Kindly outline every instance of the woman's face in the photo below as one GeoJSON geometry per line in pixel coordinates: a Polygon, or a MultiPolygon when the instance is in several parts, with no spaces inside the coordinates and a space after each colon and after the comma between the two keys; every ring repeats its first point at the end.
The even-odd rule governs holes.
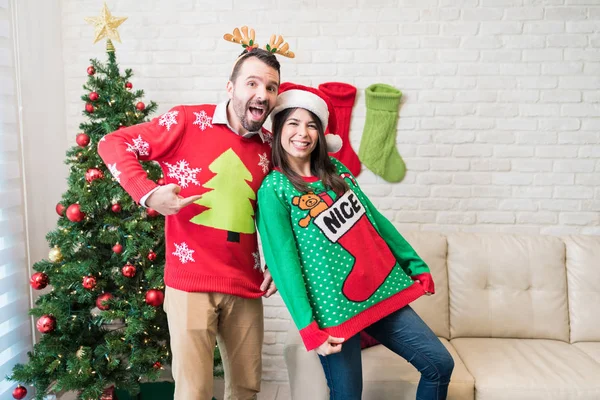
{"type": "Polygon", "coordinates": [[[281,138],[281,143],[283,148],[287,154],[288,159],[298,161],[306,161],[310,162],[310,155],[317,145],[319,135],[317,125],[308,111],[300,108],[291,113],[283,124],[281,138]]]}

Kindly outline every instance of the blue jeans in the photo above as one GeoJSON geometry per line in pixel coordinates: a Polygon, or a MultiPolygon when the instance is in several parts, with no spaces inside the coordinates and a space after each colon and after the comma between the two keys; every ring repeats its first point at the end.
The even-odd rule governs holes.
{"type": "MultiPolygon", "coordinates": [[[[450,379],[454,366],[454,362],[451,356],[444,346],[431,330],[409,305],[404,307],[366,328],[366,332],[388,348],[405,359],[421,372],[421,378],[418,386],[416,400],[442,400],[446,399],[450,379]]],[[[341,352],[324,357],[319,355],[330,391],[330,400],[360,400],[362,393],[362,369],[360,339],[361,335],[357,334],[343,343],[341,352]]]]}

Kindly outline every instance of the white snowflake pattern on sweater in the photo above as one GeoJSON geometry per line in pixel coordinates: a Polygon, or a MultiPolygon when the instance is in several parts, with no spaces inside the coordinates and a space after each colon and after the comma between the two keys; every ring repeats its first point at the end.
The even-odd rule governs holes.
{"type": "Polygon", "coordinates": [[[264,140],[270,147],[272,147],[273,137],[271,134],[263,134],[264,140]]]}
{"type": "Polygon", "coordinates": [[[196,112],[194,112],[196,119],[193,123],[194,125],[198,125],[201,130],[203,131],[208,127],[212,128],[213,127],[211,123],[212,121],[212,117],[209,117],[207,113],[203,110],[200,113],[196,112]]]}
{"type": "Polygon", "coordinates": [[[117,164],[115,163],[111,164],[108,164],[108,168],[110,172],[113,176],[115,180],[119,183],[120,183],[120,177],[119,177],[121,173],[117,168],[117,164]]]}
{"type": "Polygon", "coordinates": [[[132,152],[133,152],[140,156],[145,156],[149,155],[149,143],[143,140],[143,139],[140,134],[137,139],[135,137],[133,140],[133,145],[129,143],[126,142],[127,146],[127,150],[125,151],[132,152]]]}
{"type": "Polygon", "coordinates": [[[188,247],[187,243],[183,242],[180,244],[174,243],[175,248],[176,246],[176,251],[172,253],[174,255],[179,258],[181,263],[184,264],[191,261],[191,262],[195,262],[194,257],[193,259],[192,255],[195,251],[189,248],[188,247]]]}
{"type": "Polygon", "coordinates": [[[259,163],[257,164],[262,168],[262,172],[266,174],[269,170],[269,166],[270,162],[266,153],[266,152],[261,155],[262,154],[258,154],[260,159],[259,163]]]}
{"type": "Polygon", "coordinates": [[[176,117],[178,116],[178,111],[171,111],[162,115],[159,120],[159,125],[161,126],[165,126],[168,132],[169,130],[170,132],[170,127],[173,125],[178,124],[176,117]]]}
{"type": "Polygon", "coordinates": [[[168,167],[169,171],[167,175],[172,178],[177,179],[179,184],[183,188],[188,187],[190,183],[200,186],[201,184],[197,181],[196,176],[201,170],[201,168],[190,168],[189,163],[185,160],[181,160],[174,164],[174,165],[167,162],[163,163],[168,167]]]}
{"type": "Polygon", "coordinates": [[[253,252],[252,255],[254,259],[254,269],[260,269],[261,267],[261,260],[259,251],[255,251],[257,252],[253,252]]]}

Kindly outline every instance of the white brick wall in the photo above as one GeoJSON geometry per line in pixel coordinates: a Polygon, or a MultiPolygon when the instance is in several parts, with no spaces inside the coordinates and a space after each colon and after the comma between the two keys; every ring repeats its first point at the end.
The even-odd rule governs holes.
{"type": "MultiPolygon", "coordinates": [[[[285,35],[298,58],[282,61],[282,79],[313,85],[333,80],[354,84],[359,90],[351,127],[351,144],[358,151],[365,119],[364,88],[377,81],[397,86],[404,94],[397,134],[398,147],[409,169],[404,182],[392,186],[365,169],[359,178],[368,196],[402,230],[501,232],[556,234],[600,234],[600,0],[331,0],[326,2],[281,0],[259,1],[145,1],[143,8],[135,1],[111,0],[107,3],[115,15],[130,17],[119,30],[124,44],[116,44],[121,66],[134,68],[134,87],[146,90],[147,98],[159,102],[159,113],[179,103],[216,102],[224,98],[226,76],[239,49],[221,39],[222,34],[245,23],[254,27],[262,44],[272,32],[285,35]]],[[[63,0],[63,36],[69,141],[74,139],[83,105],[79,99],[89,57],[104,57],[103,44],[92,45],[92,29],[82,19],[100,12],[101,0],[63,0]]],[[[265,301],[266,328],[264,358],[266,380],[287,380],[282,353],[288,316],[279,297],[265,301]]]]}

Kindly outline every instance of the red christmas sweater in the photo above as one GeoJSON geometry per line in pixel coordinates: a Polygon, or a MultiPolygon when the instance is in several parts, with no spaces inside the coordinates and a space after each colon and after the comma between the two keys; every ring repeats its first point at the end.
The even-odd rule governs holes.
{"type": "Polygon", "coordinates": [[[154,181],[149,180],[139,161],[153,160],[161,165],[166,183],[175,183],[181,187],[180,196],[187,197],[200,194],[202,198],[173,215],[166,216],[165,235],[166,251],[165,284],[173,288],[189,292],[217,292],[255,299],[265,293],[259,289],[263,279],[255,226],[256,194],[264,178],[270,170],[271,134],[265,130],[240,136],[228,127],[225,103],[217,105],[178,106],[149,122],[122,129],[105,136],[99,143],[98,150],[113,176],[137,202],[158,186],[154,181]]]}

